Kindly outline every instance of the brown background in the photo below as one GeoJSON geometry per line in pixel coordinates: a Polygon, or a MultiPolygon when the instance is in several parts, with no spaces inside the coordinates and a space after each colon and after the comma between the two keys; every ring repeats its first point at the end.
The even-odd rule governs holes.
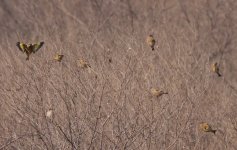
{"type": "Polygon", "coordinates": [[[99,0],[0,0],[0,134],[0,149],[50,149],[145,149],[198,150],[237,150],[237,63],[236,59],[237,35],[237,0],[231,0],[99,0]],[[32,43],[44,40],[45,44],[37,53],[32,54],[29,61],[25,61],[26,55],[17,50],[16,41],[32,43]],[[204,121],[210,123],[213,128],[218,130],[216,135],[199,131],[199,123],[204,121]],[[164,95],[158,98],[152,97],[149,91],[153,86],[168,91],[170,95],[164,95]],[[148,34],[153,34],[157,42],[154,52],[146,45],[145,40],[148,34]],[[87,60],[92,67],[91,71],[79,68],[76,62],[82,58],[87,60]],[[219,77],[210,71],[210,65],[217,61],[220,65],[220,71],[223,76],[219,77]],[[64,57],[62,63],[56,62],[52,59],[56,53],[62,53],[64,57]],[[53,109],[53,115],[51,119],[44,116],[49,109],[53,109]],[[108,59],[112,59],[111,64],[108,59]]]}

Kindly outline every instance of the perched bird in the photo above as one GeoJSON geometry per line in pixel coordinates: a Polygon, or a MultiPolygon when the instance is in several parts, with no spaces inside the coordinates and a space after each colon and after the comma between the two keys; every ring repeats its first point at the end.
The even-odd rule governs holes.
{"type": "Polygon", "coordinates": [[[65,55],[56,54],[54,58],[54,60],[57,60],[55,61],[61,62],[61,61],[64,56],[65,55]]]}
{"type": "Polygon", "coordinates": [[[53,110],[51,109],[49,109],[46,113],[46,117],[51,118],[52,114],[53,114],[53,110]]]}
{"type": "Polygon", "coordinates": [[[154,49],[154,47],[156,42],[153,36],[154,35],[149,35],[146,40],[146,41],[148,45],[149,46],[150,46],[153,51],[154,49]]]}
{"type": "Polygon", "coordinates": [[[158,89],[152,88],[151,87],[150,93],[154,96],[158,97],[164,94],[168,94],[168,93],[158,89]]]}
{"type": "Polygon", "coordinates": [[[212,64],[212,71],[215,73],[220,77],[221,77],[221,75],[219,71],[220,70],[217,62],[216,62],[212,64]]]}
{"type": "Polygon", "coordinates": [[[91,67],[88,62],[82,59],[80,59],[79,62],[79,67],[84,68],[91,68],[91,67]]]}
{"type": "Polygon", "coordinates": [[[217,130],[213,130],[211,126],[207,123],[200,123],[200,129],[204,132],[211,132],[215,134],[217,130]]]}
{"type": "Polygon", "coordinates": [[[29,45],[19,42],[17,42],[16,45],[19,49],[21,51],[24,53],[26,53],[27,57],[26,60],[29,60],[29,57],[31,54],[36,52],[43,46],[44,42],[42,42],[34,44],[27,44],[29,45]]]}

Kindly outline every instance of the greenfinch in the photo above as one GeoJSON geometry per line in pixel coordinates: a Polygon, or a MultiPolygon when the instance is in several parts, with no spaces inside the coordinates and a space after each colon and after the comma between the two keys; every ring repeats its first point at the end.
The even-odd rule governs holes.
{"type": "Polygon", "coordinates": [[[155,88],[151,88],[150,93],[154,96],[159,97],[164,94],[168,94],[168,93],[161,90],[155,88]]]}
{"type": "Polygon", "coordinates": [[[82,59],[80,59],[79,62],[79,67],[84,68],[91,68],[91,67],[88,62],[82,59]]]}
{"type": "Polygon", "coordinates": [[[151,47],[152,50],[154,50],[154,47],[156,42],[153,36],[154,35],[149,35],[146,40],[147,43],[149,47],[151,47]]]}
{"type": "Polygon", "coordinates": [[[55,61],[61,62],[61,61],[64,56],[65,55],[56,54],[54,58],[54,60],[57,60],[55,61]]]}
{"type": "Polygon", "coordinates": [[[220,71],[219,67],[217,62],[216,62],[212,64],[212,71],[218,75],[220,78],[222,76],[219,71],[220,71]]]}
{"type": "Polygon", "coordinates": [[[204,132],[211,132],[215,134],[217,130],[213,130],[211,126],[207,123],[203,122],[205,123],[200,123],[200,129],[204,132]]]}
{"type": "Polygon", "coordinates": [[[19,49],[21,51],[24,53],[26,53],[27,57],[26,60],[29,60],[29,57],[31,54],[36,52],[43,46],[44,42],[42,42],[34,44],[27,44],[29,45],[19,42],[17,42],[16,45],[19,49]]]}

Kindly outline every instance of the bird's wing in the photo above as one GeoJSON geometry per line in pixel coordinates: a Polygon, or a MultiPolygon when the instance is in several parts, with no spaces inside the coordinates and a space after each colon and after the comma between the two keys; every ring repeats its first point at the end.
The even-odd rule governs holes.
{"type": "Polygon", "coordinates": [[[155,39],[152,39],[152,44],[154,45],[156,43],[155,39]]]}
{"type": "Polygon", "coordinates": [[[27,45],[23,43],[17,42],[16,45],[19,49],[20,51],[25,52],[27,49],[27,45]]]}
{"type": "Polygon", "coordinates": [[[43,46],[44,42],[39,42],[41,43],[37,43],[33,45],[33,53],[37,52],[42,46],[43,46]]]}

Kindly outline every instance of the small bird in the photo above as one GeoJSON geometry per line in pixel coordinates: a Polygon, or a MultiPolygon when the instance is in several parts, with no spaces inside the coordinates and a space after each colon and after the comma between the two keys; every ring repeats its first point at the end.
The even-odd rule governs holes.
{"type": "Polygon", "coordinates": [[[168,92],[165,92],[161,90],[155,88],[151,88],[150,93],[154,96],[159,97],[164,94],[168,94],[168,92]]]}
{"type": "Polygon", "coordinates": [[[57,62],[61,62],[61,61],[64,56],[65,55],[57,54],[56,54],[54,58],[54,60],[59,61],[57,62]]]}
{"type": "Polygon", "coordinates": [[[21,51],[24,53],[26,53],[27,57],[26,60],[29,60],[29,57],[31,54],[36,52],[43,46],[44,42],[42,42],[34,44],[27,44],[29,45],[19,42],[17,42],[16,45],[19,49],[21,51]]]}
{"type": "Polygon", "coordinates": [[[207,123],[203,122],[204,123],[200,123],[200,129],[204,132],[211,132],[215,134],[217,130],[213,130],[211,126],[207,123]]]}
{"type": "Polygon", "coordinates": [[[46,117],[51,118],[52,114],[53,114],[53,110],[51,109],[49,109],[46,113],[46,117]]]}
{"type": "Polygon", "coordinates": [[[154,35],[149,35],[146,40],[146,41],[148,45],[149,46],[150,46],[153,51],[154,49],[154,47],[156,42],[153,36],[154,35]]]}
{"type": "Polygon", "coordinates": [[[219,71],[220,71],[219,67],[217,62],[216,62],[212,64],[212,71],[218,75],[220,78],[222,76],[219,71]]]}
{"type": "Polygon", "coordinates": [[[84,68],[91,68],[91,67],[88,62],[82,59],[80,59],[79,62],[79,67],[84,68]]]}

